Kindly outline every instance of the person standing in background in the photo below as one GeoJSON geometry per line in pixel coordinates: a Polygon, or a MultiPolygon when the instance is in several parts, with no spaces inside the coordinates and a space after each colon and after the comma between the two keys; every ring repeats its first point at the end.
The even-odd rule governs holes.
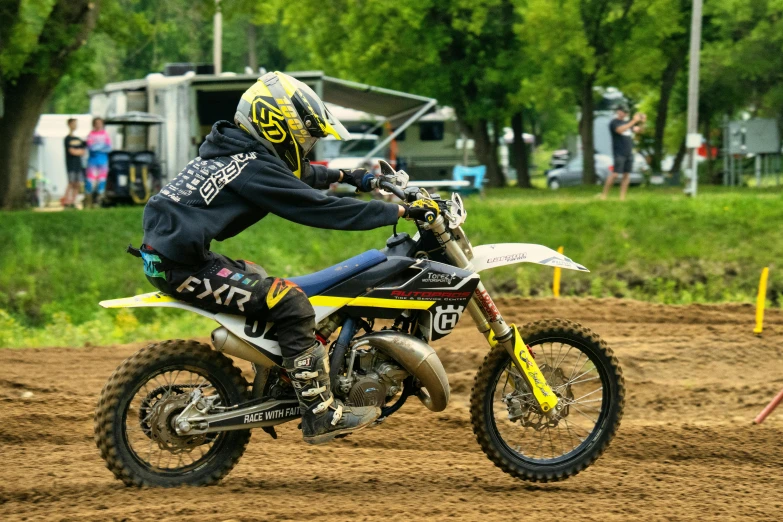
{"type": "Polygon", "coordinates": [[[620,191],[620,200],[624,202],[630,181],[630,176],[633,166],[633,134],[642,132],[642,127],[635,124],[646,122],[646,115],[637,112],[629,122],[627,118],[629,113],[627,106],[621,105],[616,110],[616,118],[611,121],[609,126],[612,139],[612,146],[614,158],[614,170],[610,173],[605,182],[603,191],[600,198],[605,200],[619,173],[623,174],[620,191]]]}
{"type": "Polygon", "coordinates": [[[91,206],[96,199],[95,194],[100,198],[104,194],[108,170],[108,153],[112,151],[110,138],[104,127],[104,122],[102,118],[97,117],[93,119],[93,129],[87,137],[87,145],[89,152],[89,157],[87,165],[87,170],[85,192],[85,207],[91,206]]]}
{"type": "Polygon", "coordinates": [[[77,120],[74,118],[69,118],[67,122],[69,129],[69,134],[65,137],[64,141],[66,160],[66,168],[68,180],[68,185],[65,194],[61,200],[61,204],[65,207],[74,208],[76,198],[81,191],[81,184],[84,180],[84,168],[82,162],[82,158],[86,152],[86,146],[84,141],[80,138],[74,135],[77,127],[77,120]]]}

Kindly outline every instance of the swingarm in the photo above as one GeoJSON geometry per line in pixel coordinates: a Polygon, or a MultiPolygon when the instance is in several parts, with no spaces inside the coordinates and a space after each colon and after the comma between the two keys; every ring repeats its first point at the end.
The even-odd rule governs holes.
{"type": "Polygon", "coordinates": [[[249,406],[241,405],[216,413],[204,413],[213,409],[197,390],[191,396],[190,402],[182,412],[172,421],[178,435],[194,435],[242,429],[261,428],[267,428],[293,420],[301,418],[300,406],[298,400],[271,400],[249,406]]]}

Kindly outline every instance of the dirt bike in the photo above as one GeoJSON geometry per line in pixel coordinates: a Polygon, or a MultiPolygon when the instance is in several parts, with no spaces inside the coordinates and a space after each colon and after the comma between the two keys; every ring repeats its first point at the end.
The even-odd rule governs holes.
{"type": "MultiPolygon", "coordinates": [[[[451,333],[466,309],[489,344],[489,351],[475,377],[470,400],[471,423],[479,445],[491,461],[511,476],[530,481],[558,481],[574,475],[593,463],[605,450],[619,427],[624,405],[624,380],[617,360],[605,342],[582,325],[560,319],[538,321],[519,328],[507,324],[480,279],[480,271],[523,262],[586,272],[587,268],[542,245],[507,243],[472,247],[462,227],[468,214],[458,194],[446,200],[408,184],[408,175],[385,164],[373,185],[397,196],[400,200],[430,209],[414,237],[394,230],[384,249],[369,251],[317,273],[291,279],[306,293],[316,312],[317,338],[326,345],[339,330],[329,349],[333,393],[348,405],[374,405],[382,409],[376,426],[398,410],[413,396],[434,413],[446,409],[451,395],[447,375],[431,343],[451,333]]],[[[184,309],[213,319],[222,326],[211,333],[213,347],[193,341],[173,340],[150,345],[124,361],[105,384],[95,415],[95,440],[108,468],[127,485],[143,486],[209,485],[217,482],[233,468],[245,450],[252,428],[260,428],[276,439],[275,425],[300,419],[299,403],[282,363],[275,325],[256,318],[208,312],[158,292],[100,303],[106,308],[165,307],[184,309]],[[251,362],[255,373],[251,386],[227,354],[251,362]]]]}

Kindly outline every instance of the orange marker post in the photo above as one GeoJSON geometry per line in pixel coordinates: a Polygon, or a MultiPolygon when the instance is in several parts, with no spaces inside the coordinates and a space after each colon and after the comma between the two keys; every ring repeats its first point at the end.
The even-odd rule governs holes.
{"type": "Polygon", "coordinates": [[[783,399],[783,390],[781,390],[765,408],[759,414],[754,421],[755,424],[761,424],[775,409],[780,403],[783,399]]]}
{"type": "MultiPolygon", "coordinates": [[[[560,294],[561,271],[561,267],[554,267],[553,288],[553,294],[555,298],[559,298],[560,294]]],[[[564,250],[563,246],[558,247],[558,253],[563,254],[564,250]]]]}

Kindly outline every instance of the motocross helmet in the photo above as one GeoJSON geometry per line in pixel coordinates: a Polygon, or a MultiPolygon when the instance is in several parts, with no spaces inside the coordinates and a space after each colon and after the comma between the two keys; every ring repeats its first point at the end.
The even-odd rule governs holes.
{"type": "Polygon", "coordinates": [[[236,125],[261,143],[272,153],[286,164],[297,178],[301,177],[305,157],[320,138],[330,135],[339,140],[350,140],[350,134],[340,122],[327,109],[324,104],[311,88],[295,78],[280,72],[269,72],[259,78],[257,82],[243,94],[237,108],[234,119],[236,125]]]}

